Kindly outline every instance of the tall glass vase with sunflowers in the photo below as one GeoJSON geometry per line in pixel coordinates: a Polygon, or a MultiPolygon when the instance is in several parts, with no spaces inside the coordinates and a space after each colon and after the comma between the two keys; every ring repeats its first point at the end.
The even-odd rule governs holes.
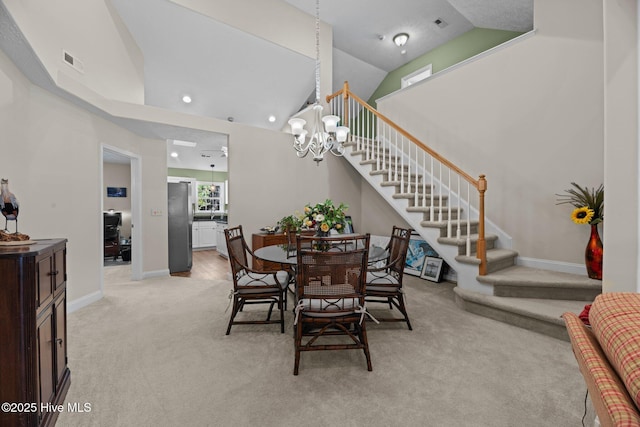
{"type": "Polygon", "coordinates": [[[592,279],[602,280],[603,246],[599,235],[597,225],[603,221],[604,199],[604,189],[602,184],[596,189],[594,188],[582,187],[572,181],[573,188],[565,190],[565,194],[558,195],[558,200],[557,204],[571,204],[575,208],[570,215],[575,224],[589,224],[591,228],[591,234],[585,252],[585,263],[588,275],[592,279]]]}

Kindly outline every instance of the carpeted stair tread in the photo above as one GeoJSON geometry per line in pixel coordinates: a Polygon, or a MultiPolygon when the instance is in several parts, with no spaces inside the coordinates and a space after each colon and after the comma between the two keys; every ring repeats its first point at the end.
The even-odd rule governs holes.
{"type": "MultiPolygon", "coordinates": [[[[437,239],[439,243],[458,246],[466,245],[466,237],[462,236],[461,238],[453,237],[440,237],[437,239]]],[[[498,239],[498,235],[489,234],[485,234],[485,242],[494,242],[498,239]]],[[[472,234],[469,236],[471,242],[478,242],[479,234],[472,234]]]]}
{"type": "Polygon", "coordinates": [[[563,326],[564,322],[561,317],[563,313],[568,311],[578,314],[582,311],[585,305],[585,301],[536,299],[532,298],[508,298],[482,294],[477,292],[466,290],[456,287],[453,291],[466,301],[471,301],[488,307],[492,307],[504,311],[519,314],[563,326]]]}
{"type": "Polygon", "coordinates": [[[585,275],[572,274],[520,266],[511,266],[477,278],[478,282],[493,286],[493,295],[502,297],[525,298],[539,298],[559,300],[566,300],[593,301],[597,295],[602,292],[602,281],[590,279],[585,275]]]}
{"type": "MultiPolygon", "coordinates": [[[[517,252],[509,249],[491,249],[486,252],[487,259],[487,263],[496,262],[500,261],[517,256],[517,252]]],[[[480,261],[475,254],[470,256],[463,255],[459,255],[454,258],[459,261],[470,264],[480,264],[480,261]]]]}
{"type": "Polygon", "coordinates": [[[508,284],[514,286],[529,286],[534,285],[538,287],[555,287],[559,286],[579,288],[602,289],[602,281],[591,279],[584,275],[580,275],[534,268],[522,266],[513,266],[484,276],[478,276],[478,281],[484,283],[494,285],[508,284]]]}
{"type": "Polygon", "coordinates": [[[579,314],[588,302],[575,300],[503,297],[474,292],[456,287],[454,291],[456,304],[466,311],[525,329],[529,330],[565,341],[569,340],[565,325],[560,316],[566,311],[579,314]]]}

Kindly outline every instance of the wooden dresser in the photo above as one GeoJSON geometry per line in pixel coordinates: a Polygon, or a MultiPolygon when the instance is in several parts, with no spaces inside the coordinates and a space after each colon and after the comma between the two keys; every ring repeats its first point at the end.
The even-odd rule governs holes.
{"type": "Polygon", "coordinates": [[[34,244],[22,246],[0,246],[0,403],[8,402],[13,407],[0,411],[0,426],[54,426],[59,412],[53,408],[62,405],[70,384],[70,372],[67,365],[66,280],[66,239],[37,240],[34,244]]]}
{"type": "MultiPolygon", "coordinates": [[[[257,233],[252,235],[252,251],[267,246],[281,244],[287,245],[287,235],[283,233],[270,234],[266,233],[257,233]]],[[[280,270],[283,268],[279,263],[275,263],[255,258],[253,260],[253,268],[259,271],[280,270]]]]}

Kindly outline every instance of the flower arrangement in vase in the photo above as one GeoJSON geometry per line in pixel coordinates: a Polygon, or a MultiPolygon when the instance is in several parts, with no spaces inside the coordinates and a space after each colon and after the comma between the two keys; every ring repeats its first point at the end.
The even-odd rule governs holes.
{"type": "Polygon", "coordinates": [[[591,232],[588,244],[585,250],[585,263],[587,270],[588,276],[593,279],[602,280],[602,274],[603,246],[599,235],[597,225],[603,221],[604,199],[604,189],[602,183],[597,189],[584,187],[572,182],[571,184],[574,188],[565,191],[566,194],[558,195],[558,200],[557,204],[569,204],[573,205],[575,209],[571,212],[571,218],[575,224],[589,224],[591,227],[591,232]]]}
{"type": "Polygon", "coordinates": [[[328,236],[333,229],[342,234],[344,229],[345,217],[345,213],[348,208],[346,204],[342,203],[338,206],[334,206],[336,205],[328,198],[325,202],[314,205],[309,204],[304,207],[304,216],[302,220],[302,225],[310,229],[315,229],[317,234],[328,236]]]}

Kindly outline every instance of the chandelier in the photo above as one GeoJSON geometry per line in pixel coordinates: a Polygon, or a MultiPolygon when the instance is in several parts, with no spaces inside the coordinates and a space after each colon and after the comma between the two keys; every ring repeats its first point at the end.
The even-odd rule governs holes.
{"type": "Polygon", "coordinates": [[[308,129],[305,130],[306,120],[299,118],[292,118],[287,122],[291,127],[291,131],[294,136],[294,141],[293,146],[300,158],[306,157],[310,152],[313,156],[313,160],[318,164],[323,160],[325,152],[330,152],[337,156],[342,156],[345,150],[343,144],[347,138],[349,128],[345,126],[337,126],[340,121],[340,117],[333,115],[322,116],[323,107],[320,103],[320,37],[319,0],[316,0],[315,32],[316,52],[315,77],[316,82],[315,93],[315,101],[312,107],[313,114],[312,123],[310,123],[308,129]]]}

